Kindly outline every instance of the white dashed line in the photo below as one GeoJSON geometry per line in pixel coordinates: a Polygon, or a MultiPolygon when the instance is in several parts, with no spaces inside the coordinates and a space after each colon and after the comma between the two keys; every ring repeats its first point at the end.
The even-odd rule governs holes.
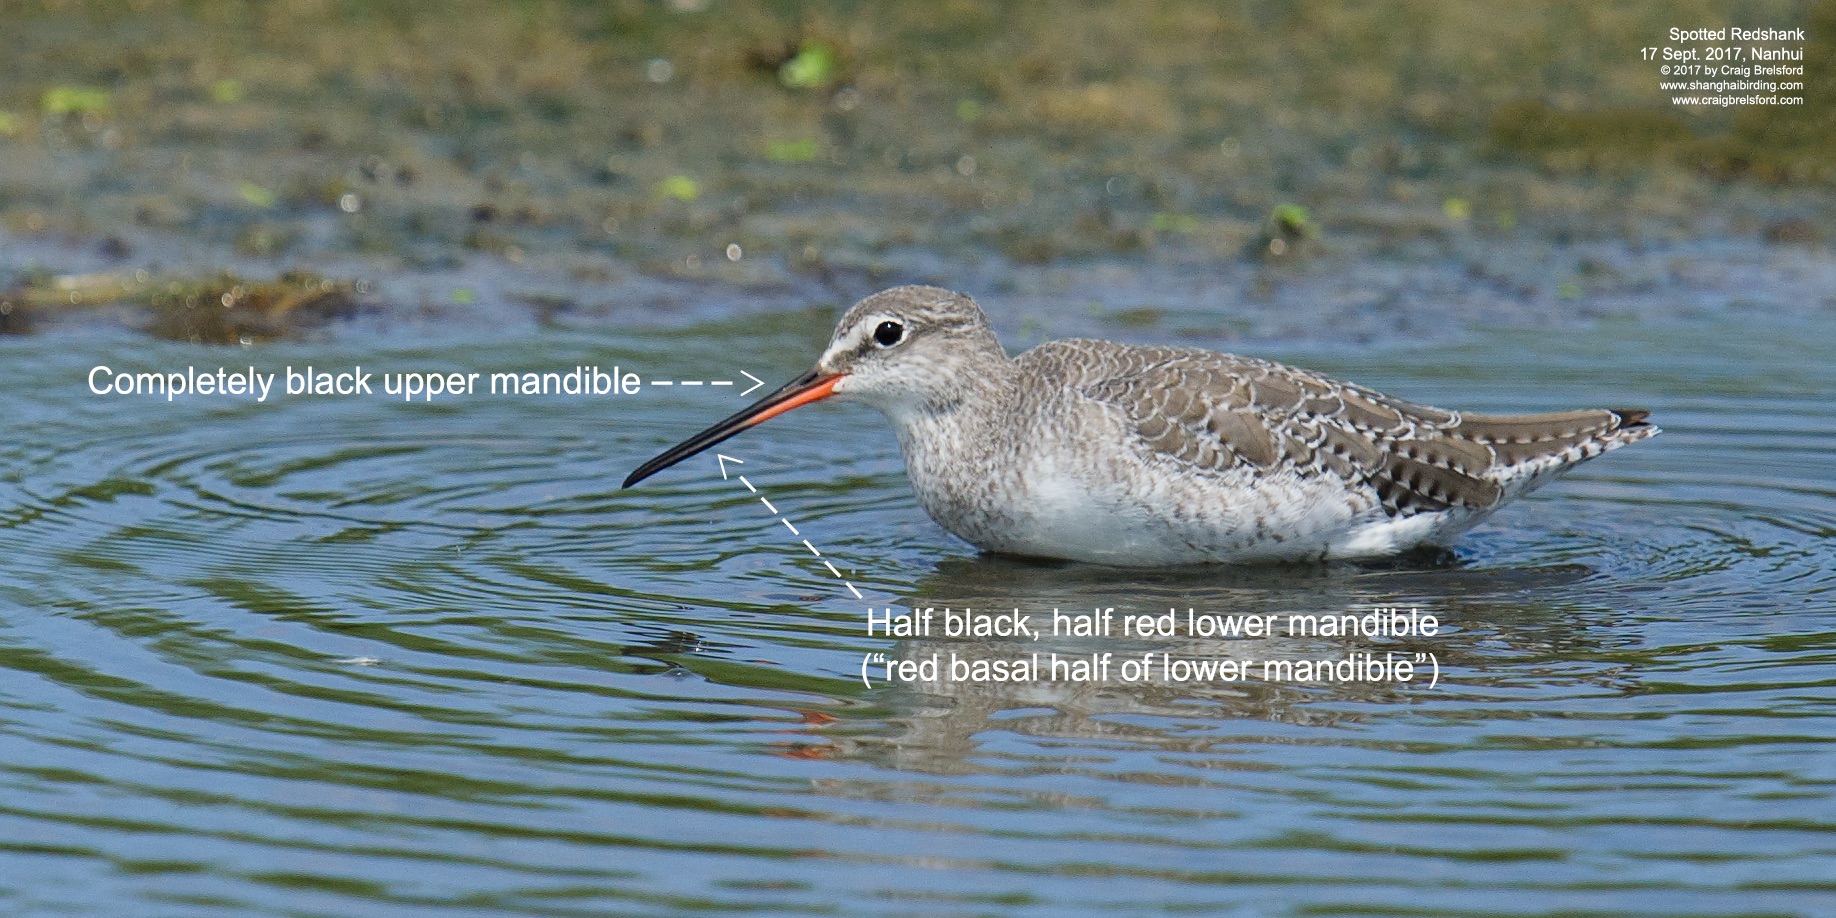
{"type": "MultiPolygon", "coordinates": [[[[794,524],[765,496],[743,475],[737,475],[738,480],[751,492],[757,495],[761,504],[783,524],[792,534],[800,539],[802,545],[825,566],[829,573],[844,584],[856,599],[865,599],[863,595],[853,583],[845,578],[838,568],[817,548],[809,538],[804,537],[794,524]]],[[[722,468],[723,478],[727,474],[725,462],[730,461],[738,463],[743,461],[723,454],[720,457],[723,462],[722,468]]]]}

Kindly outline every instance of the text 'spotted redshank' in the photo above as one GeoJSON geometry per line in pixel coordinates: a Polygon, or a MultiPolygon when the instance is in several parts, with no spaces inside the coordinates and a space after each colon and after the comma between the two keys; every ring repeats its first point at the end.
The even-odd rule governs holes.
{"type": "Polygon", "coordinates": [[[932,287],[904,286],[872,295],[847,310],[815,368],[750,406],[648,461],[625,479],[625,488],[785,411],[832,396],[857,399],[891,419],[918,503],[944,528],[986,551],[1134,566],[1275,560],[1372,558],[1448,542],[1505,504],[1588,458],[1659,433],[1642,409],[1589,409],[1522,415],[1472,414],[1417,405],[1310,371],[1259,359],[1182,347],[1136,346],[1085,339],[1048,342],[1015,357],[1006,355],[981,308],[968,296],[932,287]]]}

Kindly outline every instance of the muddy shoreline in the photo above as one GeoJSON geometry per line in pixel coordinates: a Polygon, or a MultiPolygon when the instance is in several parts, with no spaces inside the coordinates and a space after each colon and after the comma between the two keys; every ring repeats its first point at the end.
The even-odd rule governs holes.
{"type": "MultiPolygon", "coordinates": [[[[1425,12],[1401,5],[1253,4],[1227,12],[1194,3],[1126,3],[1069,17],[941,4],[859,10],[817,4],[794,12],[679,0],[670,4],[461,3],[437,15],[410,4],[345,5],[299,0],[252,10],[149,0],[133,3],[32,2],[11,17],[12,57],[0,67],[0,282],[8,332],[45,331],[106,321],[183,339],[232,343],[360,330],[460,334],[530,323],[683,325],[740,311],[835,307],[891,283],[930,282],[976,293],[1018,337],[1089,333],[1203,340],[1441,337],[1488,325],[1564,326],[1609,316],[1662,317],[1733,308],[1780,312],[1831,310],[1836,268],[1827,227],[1836,223],[1836,109],[1824,91],[1796,112],[1673,111],[1632,49],[1679,14],[1666,4],[1618,4],[1609,11],[1500,13],[1477,5],[1425,12]],[[335,307],[226,323],[175,318],[148,294],[97,303],[97,291],[146,277],[180,303],[278,281],[294,271],[350,289],[335,307]],[[1416,38],[1383,42],[1369,30],[1388,20],[1416,38]]],[[[1807,66],[1836,74],[1836,3],[1756,4],[1753,20],[1811,26],[1807,66]]]]}

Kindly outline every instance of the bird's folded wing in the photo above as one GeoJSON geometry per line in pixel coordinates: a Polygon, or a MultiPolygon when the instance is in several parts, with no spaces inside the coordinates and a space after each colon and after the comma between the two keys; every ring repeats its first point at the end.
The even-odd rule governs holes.
{"type": "Polygon", "coordinates": [[[1497,459],[1490,445],[1461,436],[1459,414],[1414,404],[1304,370],[1256,359],[1176,349],[1142,348],[1101,378],[1083,380],[1075,387],[1082,395],[1123,413],[1147,453],[1203,471],[1248,473],[1256,477],[1287,471],[1306,477],[1330,476],[1354,488],[1371,489],[1388,512],[1397,516],[1460,507],[1492,507],[1502,496],[1501,486],[1487,474],[1497,459]]]}

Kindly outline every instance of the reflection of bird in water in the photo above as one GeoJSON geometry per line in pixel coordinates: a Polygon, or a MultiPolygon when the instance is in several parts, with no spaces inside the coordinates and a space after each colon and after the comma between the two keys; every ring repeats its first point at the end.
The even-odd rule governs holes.
{"type": "Polygon", "coordinates": [[[1577,612],[1545,599],[1588,581],[1589,569],[1569,564],[1522,567],[1364,563],[1301,568],[1177,569],[1126,574],[1128,608],[1117,606],[1117,572],[1081,565],[990,557],[943,560],[901,600],[914,611],[924,607],[1032,612],[1040,640],[917,638],[895,640],[884,651],[897,660],[1012,659],[1036,653],[1072,658],[1114,652],[1108,681],[1056,681],[1048,671],[1032,682],[952,681],[945,675],[891,685],[873,697],[888,713],[884,732],[852,736],[845,755],[926,772],[955,774],[986,770],[1004,733],[1099,744],[1080,748],[1097,757],[1110,750],[1135,747],[1203,756],[1206,768],[1242,768],[1230,740],[1259,730],[1249,724],[1327,725],[1360,723],[1406,701],[1507,702],[1521,697],[1525,685],[1578,683],[1603,693],[1639,691],[1639,676],[1614,665],[1565,667],[1564,661],[1602,655],[1598,625],[1611,611],[1577,612]],[[1208,612],[1255,611],[1329,615],[1418,606],[1440,618],[1441,632],[1432,638],[1295,637],[1281,627],[1270,637],[1225,639],[1179,634],[1171,638],[1069,637],[1051,634],[1052,611],[1089,615],[1112,605],[1122,613],[1208,612]],[[1411,682],[1268,681],[1258,666],[1244,679],[1169,681],[1157,666],[1143,682],[1121,680],[1121,660],[1151,652],[1191,660],[1339,659],[1359,651],[1374,654],[1428,652],[1437,654],[1443,681],[1431,691],[1427,668],[1411,682]]]}
{"type": "Polygon", "coordinates": [[[626,487],[780,413],[834,395],[857,398],[891,418],[918,502],[942,526],[986,551],[1136,566],[1228,561],[1378,557],[1447,542],[1503,505],[1585,459],[1658,433],[1644,411],[1595,409],[1528,415],[1479,415],[1429,408],[1279,363],[1194,349],[1073,340],[1048,343],[1008,358],[973,299],[943,289],[899,287],[864,299],[846,312],[815,368],[757,403],[645,463],[624,482],[626,487]]]}

